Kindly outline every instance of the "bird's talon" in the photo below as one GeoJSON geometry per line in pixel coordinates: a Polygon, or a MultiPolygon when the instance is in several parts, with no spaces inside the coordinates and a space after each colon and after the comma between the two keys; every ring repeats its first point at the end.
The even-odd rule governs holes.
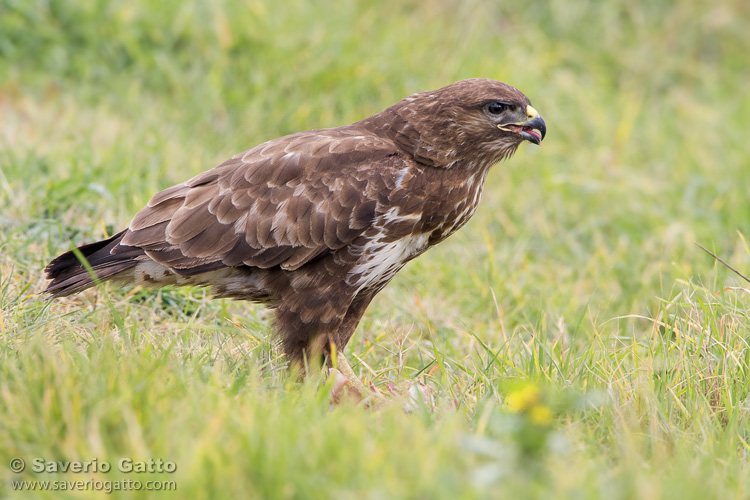
{"type": "Polygon", "coordinates": [[[349,380],[338,370],[334,368],[328,369],[329,378],[333,378],[330,395],[330,399],[333,404],[339,404],[341,401],[343,396],[349,392],[349,380]]]}

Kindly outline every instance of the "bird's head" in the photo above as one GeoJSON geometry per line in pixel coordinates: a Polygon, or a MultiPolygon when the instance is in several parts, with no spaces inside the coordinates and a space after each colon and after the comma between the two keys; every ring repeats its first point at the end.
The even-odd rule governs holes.
{"type": "Polygon", "coordinates": [[[391,135],[401,147],[410,152],[421,162],[437,166],[450,166],[462,160],[475,164],[490,165],[513,154],[524,140],[539,145],[546,135],[546,124],[525,95],[515,88],[502,82],[486,79],[469,79],[460,81],[437,90],[417,93],[404,99],[384,112],[395,114],[391,122],[391,135]]]}

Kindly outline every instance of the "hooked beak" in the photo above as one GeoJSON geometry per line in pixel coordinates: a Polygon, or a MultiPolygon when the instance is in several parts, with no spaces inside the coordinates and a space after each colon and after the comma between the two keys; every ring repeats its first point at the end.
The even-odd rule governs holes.
{"type": "Polygon", "coordinates": [[[539,146],[546,135],[546,124],[542,117],[533,107],[529,105],[526,110],[527,120],[523,122],[519,122],[511,124],[503,124],[497,126],[502,130],[518,133],[526,140],[539,146]]]}

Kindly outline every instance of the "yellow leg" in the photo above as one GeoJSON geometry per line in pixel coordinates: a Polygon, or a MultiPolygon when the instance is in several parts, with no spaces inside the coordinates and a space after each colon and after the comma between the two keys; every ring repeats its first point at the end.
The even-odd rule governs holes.
{"type": "Polygon", "coordinates": [[[337,367],[330,370],[331,376],[337,377],[337,372],[344,377],[344,381],[338,380],[334,382],[334,387],[332,396],[335,401],[338,401],[338,397],[340,393],[345,387],[363,402],[368,407],[378,407],[386,402],[385,396],[376,390],[374,391],[366,387],[353,371],[346,359],[340,352],[337,356],[337,367]]]}

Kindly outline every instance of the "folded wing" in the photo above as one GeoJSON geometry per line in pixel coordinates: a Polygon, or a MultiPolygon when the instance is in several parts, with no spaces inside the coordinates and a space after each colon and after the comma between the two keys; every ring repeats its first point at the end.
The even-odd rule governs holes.
{"type": "Polygon", "coordinates": [[[384,170],[370,168],[375,162],[393,163],[394,145],[375,136],[337,129],[305,132],[268,142],[234,157],[221,165],[190,180],[157,193],[134,218],[114,253],[127,252],[129,247],[142,248],[150,258],[184,275],[191,275],[216,269],[243,265],[261,268],[279,267],[293,271],[321,255],[348,246],[370,226],[378,210],[378,190],[370,182],[374,173],[382,174],[384,170]]]}

